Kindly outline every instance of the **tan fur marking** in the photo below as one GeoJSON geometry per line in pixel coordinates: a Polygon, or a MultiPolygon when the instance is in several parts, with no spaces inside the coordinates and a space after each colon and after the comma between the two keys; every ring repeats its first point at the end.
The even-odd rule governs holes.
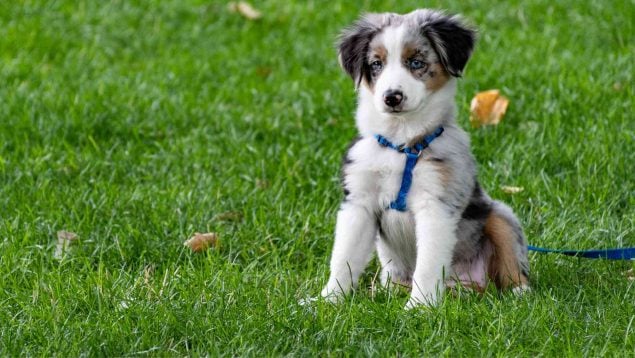
{"type": "Polygon", "coordinates": [[[375,58],[380,60],[384,63],[386,63],[387,53],[387,52],[386,48],[382,45],[377,45],[372,48],[370,54],[371,54],[370,58],[375,60],[375,58]]]}
{"type": "Polygon", "coordinates": [[[528,284],[528,278],[520,272],[520,267],[513,247],[514,233],[508,222],[503,218],[495,214],[491,214],[485,223],[484,232],[493,245],[494,253],[490,259],[488,267],[488,274],[499,289],[504,289],[528,284]]]}
{"type": "Polygon", "coordinates": [[[435,91],[443,87],[449,80],[449,76],[443,67],[440,63],[435,63],[430,65],[429,73],[431,77],[425,81],[426,88],[431,91],[435,91]]]}
{"type": "MultiPolygon", "coordinates": [[[[374,45],[372,43],[369,52],[368,57],[371,62],[375,60],[379,60],[385,64],[387,59],[387,49],[381,44],[374,45]]],[[[374,86],[375,84],[373,80],[369,81],[368,82],[365,78],[362,83],[374,94],[374,86]]]]}
{"type": "Polygon", "coordinates": [[[435,169],[438,174],[441,181],[444,185],[445,186],[449,185],[450,182],[452,178],[452,172],[449,166],[445,163],[440,161],[428,160],[427,162],[434,166],[435,169]]]}
{"type": "Polygon", "coordinates": [[[402,53],[402,62],[404,62],[409,59],[413,57],[417,54],[419,50],[416,44],[411,44],[409,43],[404,46],[402,53]]]}

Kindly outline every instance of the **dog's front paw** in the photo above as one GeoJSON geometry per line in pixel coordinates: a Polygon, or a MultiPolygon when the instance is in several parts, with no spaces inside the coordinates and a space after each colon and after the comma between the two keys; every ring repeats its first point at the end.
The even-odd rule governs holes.
{"type": "Polygon", "coordinates": [[[345,292],[338,286],[331,287],[327,285],[321,292],[320,296],[326,301],[332,303],[337,303],[342,301],[345,295],[345,292]]]}
{"type": "Polygon", "coordinates": [[[407,310],[410,310],[421,307],[433,307],[437,305],[438,301],[436,297],[425,296],[425,297],[420,298],[410,297],[404,308],[407,310]]]}
{"type": "Polygon", "coordinates": [[[418,307],[432,307],[437,306],[442,296],[444,291],[439,289],[422,290],[414,289],[414,287],[409,299],[405,306],[405,309],[408,310],[418,307]]]}
{"type": "Polygon", "coordinates": [[[531,292],[531,289],[529,285],[523,284],[518,286],[517,286],[512,289],[512,293],[516,295],[517,296],[523,296],[531,292]]]}
{"type": "Polygon", "coordinates": [[[341,302],[344,298],[346,294],[340,287],[339,285],[334,286],[327,285],[323,289],[318,297],[310,297],[301,299],[298,301],[299,305],[304,306],[311,306],[316,302],[322,299],[327,302],[335,304],[341,302]]]}

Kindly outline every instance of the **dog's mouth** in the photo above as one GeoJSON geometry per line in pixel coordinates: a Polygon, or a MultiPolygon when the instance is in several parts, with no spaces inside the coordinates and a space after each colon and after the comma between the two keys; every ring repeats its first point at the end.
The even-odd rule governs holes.
{"type": "Polygon", "coordinates": [[[384,107],[383,110],[384,113],[394,115],[398,115],[406,113],[410,112],[409,111],[399,107],[400,108],[392,107],[384,107]]]}
{"type": "Polygon", "coordinates": [[[423,100],[418,103],[414,106],[402,104],[394,107],[384,105],[379,111],[385,114],[392,116],[403,116],[412,113],[422,112],[427,104],[427,101],[423,100]]]}

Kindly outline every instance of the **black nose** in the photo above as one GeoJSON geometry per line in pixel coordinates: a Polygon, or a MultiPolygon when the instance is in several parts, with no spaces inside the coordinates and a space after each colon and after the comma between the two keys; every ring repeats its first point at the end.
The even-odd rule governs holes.
{"type": "Polygon", "coordinates": [[[383,95],[383,99],[386,105],[390,107],[395,107],[402,103],[403,98],[403,94],[401,91],[397,90],[387,90],[383,95]]]}

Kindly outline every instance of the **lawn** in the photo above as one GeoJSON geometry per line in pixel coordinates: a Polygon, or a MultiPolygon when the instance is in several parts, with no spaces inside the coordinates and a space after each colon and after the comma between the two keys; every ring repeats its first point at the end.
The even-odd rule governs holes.
{"type": "Polygon", "coordinates": [[[0,356],[49,356],[200,355],[247,355],[564,356],[635,356],[635,281],[626,274],[634,262],[610,262],[531,253],[533,293],[520,298],[493,292],[447,297],[438,308],[406,312],[402,309],[408,297],[403,291],[370,290],[379,266],[373,261],[358,292],[340,306],[319,302],[306,309],[297,300],[317,294],[326,280],[335,216],[342,194],[338,184],[340,160],[355,131],[352,115],[356,101],[352,83],[339,69],[333,44],[339,31],[364,11],[406,12],[423,5],[462,13],[480,29],[480,41],[458,90],[459,121],[470,133],[482,184],[494,198],[506,201],[518,213],[530,242],[544,247],[584,249],[635,246],[635,108],[633,102],[634,7],[631,1],[407,1],[321,2],[269,1],[254,3],[264,16],[255,22],[228,11],[225,1],[43,1],[2,1],[0,12],[0,356]],[[469,101],[476,92],[498,87],[511,101],[504,121],[496,127],[469,128],[469,101]],[[182,243],[196,232],[218,232],[220,246],[195,255],[182,243]],[[57,231],[75,232],[79,238],[62,261],[54,258],[57,231]],[[513,196],[500,190],[506,184],[525,188],[513,196]]]}

